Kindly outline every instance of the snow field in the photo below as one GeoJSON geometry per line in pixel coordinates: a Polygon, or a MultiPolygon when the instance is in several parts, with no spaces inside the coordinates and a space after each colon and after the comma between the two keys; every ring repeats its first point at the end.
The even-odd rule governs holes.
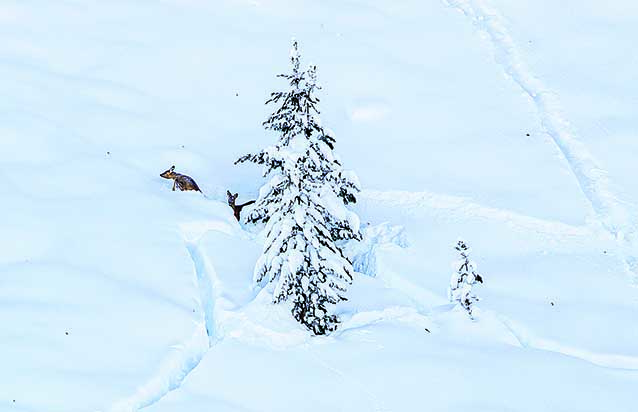
{"type": "Polygon", "coordinates": [[[52,4],[9,0],[0,4],[0,141],[3,212],[0,254],[0,411],[41,412],[210,411],[423,411],[633,411],[638,364],[637,294],[626,271],[635,269],[634,98],[632,43],[637,15],[631,2],[410,1],[322,2],[172,0],[145,2],[71,1],[52,4]],[[337,150],[346,168],[357,171],[364,189],[355,208],[368,235],[352,252],[358,270],[347,301],[337,307],[344,324],[331,337],[313,338],[292,319],[286,306],[271,305],[269,291],[254,289],[252,274],[263,240],[252,228],[238,226],[225,202],[225,189],[240,193],[239,203],[255,198],[262,181],[257,168],[231,166],[237,157],[273,142],[260,126],[268,113],[262,101],[281,84],[274,75],[285,70],[290,36],[300,39],[305,61],[318,64],[323,124],[335,131],[337,150]],[[447,302],[446,291],[457,237],[467,238],[486,283],[477,289],[476,322],[447,302]],[[157,175],[172,165],[195,179],[206,195],[175,191],[157,175]]]}

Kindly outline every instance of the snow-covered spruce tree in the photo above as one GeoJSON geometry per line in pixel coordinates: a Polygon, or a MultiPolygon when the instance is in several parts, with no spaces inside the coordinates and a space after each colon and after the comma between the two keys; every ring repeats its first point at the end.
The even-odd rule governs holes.
{"type": "Polygon", "coordinates": [[[261,189],[256,203],[246,218],[247,223],[265,224],[265,242],[263,252],[255,266],[254,279],[259,284],[267,281],[275,284],[273,298],[275,303],[291,300],[293,317],[316,334],[325,334],[336,329],[338,318],[330,312],[330,306],[346,299],[345,292],[352,279],[352,265],[342,252],[340,245],[345,241],[360,238],[358,217],[344,206],[356,201],[355,193],[359,190],[356,176],[345,172],[333,152],[335,138],[321,126],[317,105],[319,100],[314,94],[319,87],[316,82],[316,66],[311,66],[305,71],[300,70],[300,56],[297,42],[293,41],[291,53],[292,73],[279,75],[288,81],[289,87],[284,91],[272,93],[266,104],[276,105],[277,109],[263,124],[266,129],[275,131],[279,136],[277,143],[256,154],[249,154],[240,158],[236,163],[249,162],[263,165],[263,173],[269,180],[261,189]]]}
{"type": "Polygon", "coordinates": [[[459,268],[452,275],[448,294],[450,302],[457,303],[466,310],[471,318],[473,317],[472,312],[472,304],[480,299],[472,291],[473,286],[478,282],[483,283],[483,279],[476,271],[476,264],[470,260],[469,255],[470,249],[463,240],[459,240],[454,248],[459,252],[460,258],[455,264],[455,268],[459,268]]]}

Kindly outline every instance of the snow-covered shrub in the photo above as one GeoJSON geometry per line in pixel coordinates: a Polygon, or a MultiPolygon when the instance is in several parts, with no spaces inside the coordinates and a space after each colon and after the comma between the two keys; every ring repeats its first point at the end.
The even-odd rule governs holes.
{"type": "Polygon", "coordinates": [[[292,316],[316,334],[324,334],[335,329],[338,322],[337,317],[330,313],[329,306],[345,299],[346,288],[352,281],[352,264],[342,252],[340,245],[347,240],[360,239],[358,217],[344,206],[356,201],[355,193],[360,189],[356,176],[343,170],[340,162],[333,152],[335,138],[321,126],[317,106],[319,99],[313,94],[318,88],[316,81],[316,66],[311,66],[305,71],[300,70],[300,56],[297,42],[294,40],[291,52],[292,73],[279,75],[290,82],[286,91],[274,92],[266,103],[276,105],[276,110],[264,123],[264,128],[277,132],[279,136],[277,143],[257,153],[243,156],[236,163],[249,162],[263,165],[263,174],[270,179],[260,190],[259,197],[246,219],[248,223],[265,224],[266,237],[263,252],[255,267],[254,279],[258,284],[267,281],[275,283],[273,302],[293,301],[292,316]]]}
{"type": "Polygon", "coordinates": [[[448,295],[450,302],[457,303],[467,311],[470,317],[472,317],[472,304],[480,299],[473,293],[473,286],[478,282],[483,283],[483,279],[477,272],[477,267],[475,263],[469,259],[469,255],[470,249],[463,240],[459,240],[454,248],[459,252],[459,260],[455,262],[456,271],[452,275],[448,291],[448,295]]]}
{"type": "Polygon", "coordinates": [[[408,247],[407,237],[403,226],[392,225],[387,222],[385,222],[371,227],[369,223],[361,229],[362,236],[362,240],[358,242],[348,242],[343,249],[352,262],[355,271],[372,277],[376,276],[378,272],[377,259],[377,249],[395,246],[402,248],[408,247]]]}

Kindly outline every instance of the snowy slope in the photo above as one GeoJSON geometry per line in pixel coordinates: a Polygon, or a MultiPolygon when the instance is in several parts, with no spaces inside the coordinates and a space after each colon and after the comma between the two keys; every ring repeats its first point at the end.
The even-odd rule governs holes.
{"type": "Polygon", "coordinates": [[[535,2],[491,0],[324,2],[164,0],[129,2],[5,0],[0,5],[0,152],[3,156],[0,268],[0,411],[76,412],[97,411],[351,411],[633,411],[638,380],[638,315],[635,159],[635,56],[631,53],[638,12],[632,2],[535,2]],[[337,150],[347,167],[356,171],[365,189],[355,209],[366,227],[367,240],[352,249],[358,270],[348,301],[337,308],[345,322],[332,337],[312,337],[251,284],[252,269],[262,247],[255,229],[238,226],[223,199],[226,188],[240,193],[240,202],[255,197],[262,182],[257,168],[232,166],[236,157],[274,141],[260,126],[267,113],[263,102],[281,83],[274,75],[284,70],[291,36],[300,40],[305,62],[319,65],[323,123],[336,132],[337,150]],[[446,302],[446,290],[458,235],[469,241],[484,278],[475,322],[446,302]],[[205,194],[169,191],[171,183],[158,175],[173,164],[198,182],[205,194]]]}

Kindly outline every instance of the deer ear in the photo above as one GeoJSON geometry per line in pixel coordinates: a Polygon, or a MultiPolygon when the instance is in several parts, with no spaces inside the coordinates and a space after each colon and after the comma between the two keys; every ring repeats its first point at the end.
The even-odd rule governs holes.
{"type": "Polygon", "coordinates": [[[234,197],[237,198],[238,197],[238,193],[235,193],[234,197]]]}
{"type": "Polygon", "coordinates": [[[173,171],[175,170],[175,165],[171,166],[170,170],[173,171]]]}
{"type": "Polygon", "coordinates": [[[228,190],[227,191],[227,196],[232,196],[231,192],[228,190]]]}

